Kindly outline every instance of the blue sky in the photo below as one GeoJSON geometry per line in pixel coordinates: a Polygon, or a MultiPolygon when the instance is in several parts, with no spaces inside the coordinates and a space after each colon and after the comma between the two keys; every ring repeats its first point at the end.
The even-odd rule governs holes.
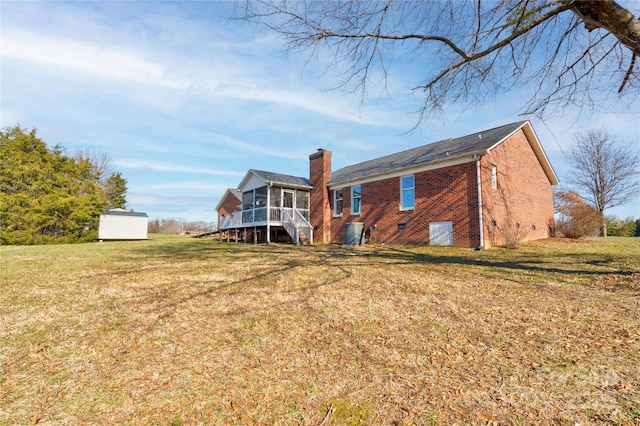
{"type": "MultiPolygon", "coordinates": [[[[308,155],[323,147],[333,152],[333,169],[413,147],[529,118],[561,182],[569,173],[561,151],[571,144],[574,132],[604,126],[628,143],[640,144],[640,106],[591,115],[568,109],[543,121],[519,115],[529,95],[526,88],[517,89],[478,106],[451,105],[439,118],[425,121],[417,131],[407,134],[416,122],[420,100],[410,91],[409,75],[419,70],[414,62],[407,66],[397,57],[386,91],[376,85],[376,76],[364,103],[358,94],[329,89],[337,85],[339,70],[322,67],[327,58],[284,52],[284,42],[275,35],[262,32],[253,25],[231,19],[233,2],[16,2],[0,1],[1,27],[0,110],[2,129],[19,124],[24,128],[37,128],[39,137],[52,146],[59,143],[72,153],[78,149],[109,153],[114,170],[120,171],[128,183],[127,207],[156,218],[215,221],[215,207],[226,188],[235,187],[250,168],[308,177],[308,155]]],[[[640,218],[640,198],[606,213],[640,218]]]]}

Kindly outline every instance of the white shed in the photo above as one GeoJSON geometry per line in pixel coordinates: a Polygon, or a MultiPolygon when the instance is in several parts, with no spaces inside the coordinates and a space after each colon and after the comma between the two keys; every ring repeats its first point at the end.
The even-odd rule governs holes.
{"type": "Polygon", "coordinates": [[[100,215],[99,230],[99,240],[136,240],[147,239],[148,221],[148,217],[146,213],[130,212],[123,209],[111,209],[100,215]]]}

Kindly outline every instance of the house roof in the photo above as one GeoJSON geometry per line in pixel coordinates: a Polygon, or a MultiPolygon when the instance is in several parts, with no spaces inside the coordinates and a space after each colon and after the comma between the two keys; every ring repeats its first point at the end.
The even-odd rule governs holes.
{"type": "Polygon", "coordinates": [[[313,187],[310,181],[306,178],[265,171],[250,169],[241,183],[239,187],[242,188],[246,182],[250,178],[251,174],[255,175],[267,183],[292,187],[312,189],[313,187]]]}
{"type": "Polygon", "coordinates": [[[217,211],[220,209],[228,196],[232,196],[236,199],[238,203],[241,203],[241,199],[238,190],[234,188],[228,188],[220,199],[215,209],[217,211]]]}
{"type": "Polygon", "coordinates": [[[127,216],[132,216],[147,217],[147,214],[142,212],[134,212],[128,211],[124,209],[118,208],[114,209],[110,209],[103,213],[103,215],[127,216]]]}
{"type": "Polygon", "coordinates": [[[474,154],[479,155],[488,153],[491,149],[499,144],[516,131],[522,127],[551,184],[557,184],[558,180],[529,122],[521,121],[490,129],[453,139],[448,139],[397,153],[346,167],[333,172],[329,185],[333,186],[353,181],[371,178],[413,168],[457,160],[467,157],[471,158],[474,154]]]}

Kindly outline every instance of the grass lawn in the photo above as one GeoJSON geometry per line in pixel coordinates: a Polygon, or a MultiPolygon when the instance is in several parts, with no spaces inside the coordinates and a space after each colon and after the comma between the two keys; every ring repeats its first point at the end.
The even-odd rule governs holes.
{"type": "Polygon", "coordinates": [[[0,246],[0,425],[33,424],[79,425],[83,424],[380,425],[479,424],[640,425],[640,238],[613,238],[575,242],[552,240],[534,242],[519,250],[474,250],[436,247],[246,245],[180,237],[152,236],[152,240],[51,246],[0,246]]]}

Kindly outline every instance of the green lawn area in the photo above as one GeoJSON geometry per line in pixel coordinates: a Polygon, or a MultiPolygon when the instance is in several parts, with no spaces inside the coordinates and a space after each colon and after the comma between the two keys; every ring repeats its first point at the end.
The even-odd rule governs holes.
{"type": "Polygon", "coordinates": [[[0,246],[0,424],[131,424],[332,425],[479,424],[640,425],[640,238],[613,238],[579,241],[547,240],[530,243],[518,250],[474,250],[442,247],[248,245],[201,239],[152,235],[150,240],[49,246],[0,246]]]}

